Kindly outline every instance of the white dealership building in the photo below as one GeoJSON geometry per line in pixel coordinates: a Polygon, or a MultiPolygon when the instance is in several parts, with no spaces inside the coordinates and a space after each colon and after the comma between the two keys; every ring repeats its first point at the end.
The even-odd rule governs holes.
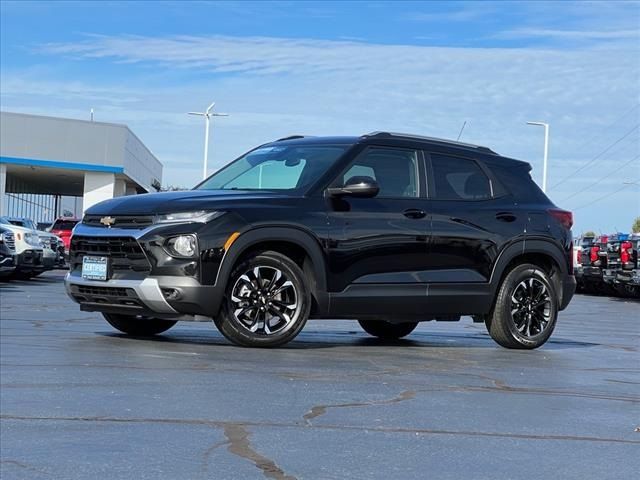
{"type": "Polygon", "coordinates": [[[78,207],[74,214],[78,215],[91,206],[103,200],[118,196],[157,191],[162,181],[162,164],[132,131],[126,125],[6,112],[0,112],[0,215],[32,217],[36,222],[62,215],[61,199],[76,196],[78,207]]]}

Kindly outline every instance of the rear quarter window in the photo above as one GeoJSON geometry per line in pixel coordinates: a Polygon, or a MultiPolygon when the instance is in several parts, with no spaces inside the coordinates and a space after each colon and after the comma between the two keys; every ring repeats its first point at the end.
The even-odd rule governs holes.
{"type": "Polygon", "coordinates": [[[504,164],[499,165],[495,164],[486,164],[505,189],[511,193],[515,198],[524,201],[550,203],[549,199],[532,179],[529,172],[529,168],[527,165],[515,164],[510,165],[504,164]]]}

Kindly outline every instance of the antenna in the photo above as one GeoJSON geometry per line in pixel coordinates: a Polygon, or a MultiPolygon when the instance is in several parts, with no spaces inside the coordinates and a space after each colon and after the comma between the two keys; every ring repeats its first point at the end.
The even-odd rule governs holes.
{"type": "Polygon", "coordinates": [[[460,139],[464,129],[467,123],[467,121],[465,120],[460,131],[458,136],[456,140],[457,142],[460,139]]]}

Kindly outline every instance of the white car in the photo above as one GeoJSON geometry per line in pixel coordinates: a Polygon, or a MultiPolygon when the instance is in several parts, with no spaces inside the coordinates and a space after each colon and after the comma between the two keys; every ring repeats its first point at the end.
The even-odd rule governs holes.
{"type": "Polygon", "coordinates": [[[16,253],[16,268],[14,275],[24,278],[28,278],[41,274],[45,269],[43,258],[43,248],[37,232],[31,229],[14,225],[5,217],[0,217],[0,222],[7,231],[4,235],[5,242],[13,246],[16,253]]]}
{"type": "Polygon", "coordinates": [[[5,234],[10,234],[9,237],[12,238],[13,234],[7,229],[1,226],[0,227],[0,278],[4,278],[12,274],[16,268],[16,257],[13,240],[9,241],[5,238],[5,234]]]}
{"type": "Polygon", "coordinates": [[[64,244],[61,238],[54,234],[46,231],[37,230],[36,224],[30,218],[16,217],[5,217],[7,221],[13,225],[35,230],[40,239],[43,250],[43,258],[44,270],[49,270],[65,266],[64,255],[64,244]]]}

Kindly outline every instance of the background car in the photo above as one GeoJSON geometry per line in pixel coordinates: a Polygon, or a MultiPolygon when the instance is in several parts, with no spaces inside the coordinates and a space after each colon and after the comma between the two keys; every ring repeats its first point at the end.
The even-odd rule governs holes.
{"type": "Polygon", "coordinates": [[[72,231],[75,226],[79,221],[79,219],[71,217],[60,217],[55,220],[50,229],[50,232],[58,236],[63,240],[66,253],[68,254],[72,232],[72,231]]]}
{"type": "Polygon", "coordinates": [[[4,278],[12,274],[16,268],[16,263],[15,244],[12,238],[13,234],[9,230],[4,227],[0,226],[0,278],[4,278]]]}
{"type": "Polygon", "coordinates": [[[15,251],[16,257],[16,268],[12,275],[18,278],[30,278],[41,273],[45,270],[43,259],[43,248],[39,237],[36,231],[31,229],[12,224],[7,217],[0,217],[0,224],[5,229],[4,240],[15,251]]]}
{"type": "Polygon", "coordinates": [[[45,231],[38,230],[36,224],[31,219],[23,217],[7,217],[7,219],[11,224],[31,229],[36,231],[40,239],[43,250],[43,257],[44,271],[56,268],[61,268],[65,266],[64,249],[60,253],[60,245],[63,244],[63,240],[55,234],[45,231]]]}

